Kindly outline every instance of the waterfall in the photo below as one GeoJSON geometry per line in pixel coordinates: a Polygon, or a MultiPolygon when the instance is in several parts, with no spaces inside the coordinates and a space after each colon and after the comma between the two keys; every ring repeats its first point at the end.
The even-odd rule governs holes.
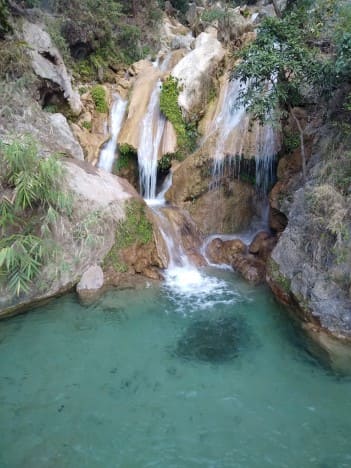
{"type": "Polygon", "coordinates": [[[217,134],[215,149],[213,155],[213,164],[211,188],[218,188],[220,181],[224,174],[226,151],[230,149],[230,154],[234,156],[242,154],[244,140],[243,135],[247,133],[248,121],[244,106],[236,107],[236,101],[242,85],[239,80],[226,81],[226,86],[220,111],[215,119],[210,132],[212,134],[217,134]],[[230,135],[236,128],[238,136],[228,148],[228,139],[230,135]]]}
{"type": "Polygon", "coordinates": [[[108,142],[102,149],[100,153],[99,158],[98,167],[103,169],[108,172],[111,172],[113,164],[115,157],[118,136],[120,132],[122,125],[127,105],[127,101],[123,100],[119,95],[115,95],[114,101],[112,105],[110,116],[110,132],[111,136],[108,142]]]}
{"type": "Polygon", "coordinates": [[[275,161],[279,148],[279,142],[277,137],[277,133],[271,125],[264,125],[259,128],[259,142],[258,151],[255,156],[256,187],[264,194],[267,192],[273,181],[274,175],[274,167],[275,161]]]}
{"type": "Polygon", "coordinates": [[[165,126],[166,121],[165,117],[160,113],[159,100],[161,88],[161,82],[157,81],[156,85],[151,95],[146,114],[141,122],[142,130],[141,128],[140,142],[138,152],[138,159],[140,182],[140,191],[142,195],[146,200],[155,199],[156,195],[157,164],[160,145],[165,126]]]}
{"type": "Polygon", "coordinates": [[[233,80],[226,83],[220,110],[211,127],[210,135],[216,135],[216,142],[213,154],[212,180],[210,186],[211,189],[217,189],[225,173],[235,176],[240,174],[241,160],[245,155],[248,161],[253,157],[255,161],[255,174],[256,186],[262,194],[266,193],[273,179],[273,173],[276,155],[279,148],[277,134],[273,126],[269,124],[263,125],[255,124],[250,130],[250,119],[244,107],[237,105],[237,99],[240,91],[244,89],[245,85],[238,80],[233,80]],[[245,150],[248,154],[244,155],[245,150]]]}

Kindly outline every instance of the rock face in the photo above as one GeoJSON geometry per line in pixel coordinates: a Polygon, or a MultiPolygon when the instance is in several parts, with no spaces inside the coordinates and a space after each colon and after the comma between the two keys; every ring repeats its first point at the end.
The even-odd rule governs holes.
{"type": "Polygon", "coordinates": [[[82,108],[79,93],[73,90],[70,76],[69,76],[62,58],[57,48],[53,46],[51,39],[45,30],[37,24],[31,23],[25,20],[23,24],[23,33],[25,41],[28,43],[32,60],[32,65],[35,72],[39,77],[50,81],[59,86],[68,102],[74,114],[79,114],[82,108]]]}
{"type": "Polygon", "coordinates": [[[190,156],[173,171],[173,181],[172,186],[166,195],[167,200],[176,205],[187,209],[203,234],[222,233],[233,233],[247,228],[254,214],[254,201],[255,189],[251,184],[240,181],[232,177],[224,178],[220,186],[210,190],[212,169],[212,161],[205,150],[202,149],[190,156]]]}
{"type": "Polygon", "coordinates": [[[174,68],[171,74],[178,80],[182,89],[179,95],[178,103],[187,116],[196,115],[203,111],[203,107],[207,100],[208,93],[211,88],[212,78],[224,57],[225,52],[221,44],[216,37],[216,29],[211,32],[201,33],[196,39],[195,44],[195,48],[182,59],[174,68]]]}
{"type": "Polygon", "coordinates": [[[279,205],[276,197],[278,208],[288,217],[288,225],[280,236],[279,241],[272,253],[267,273],[267,279],[276,295],[284,302],[294,305],[302,319],[339,337],[351,338],[351,297],[350,293],[351,275],[351,240],[351,218],[349,196],[347,189],[347,178],[343,178],[348,166],[344,156],[345,140],[339,147],[334,128],[319,128],[309,166],[308,181],[303,187],[296,189],[301,180],[297,177],[291,180],[289,196],[279,205]],[[333,153],[329,152],[329,145],[333,140],[333,153]],[[339,174],[339,182],[335,184],[335,174],[339,174]]]}

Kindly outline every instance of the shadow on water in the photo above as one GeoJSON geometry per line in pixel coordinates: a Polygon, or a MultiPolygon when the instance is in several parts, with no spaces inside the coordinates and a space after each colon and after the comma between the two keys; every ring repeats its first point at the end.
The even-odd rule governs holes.
{"type": "Polygon", "coordinates": [[[239,316],[221,316],[214,319],[199,319],[191,323],[179,339],[173,352],[174,356],[187,361],[195,361],[219,364],[234,360],[244,351],[250,341],[250,335],[247,323],[243,317],[239,316]]]}

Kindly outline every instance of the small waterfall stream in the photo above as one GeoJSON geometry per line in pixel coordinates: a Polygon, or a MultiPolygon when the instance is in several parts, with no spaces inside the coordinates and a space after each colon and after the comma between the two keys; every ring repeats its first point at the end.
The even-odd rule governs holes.
{"type": "Polygon", "coordinates": [[[147,200],[151,200],[156,198],[157,166],[158,157],[160,145],[165,126],[166,121],[165,117],[160,113],[159,100],[161,88],[161,82],[158,80],[151,96],[147,111],[142,121],[142,127],[138,152],[138,159],[140,179],[140,191],[142,196],[147,200]]]}
{"type": "Polygon", "coordinates": [[[114,163],[115,158],[118,136],[120,132],[127,107],[127,101],[123,99],[118,95],[116,93],[114,101],[112,105],[110,116],[110,132],[111,136],[109,140],[105,146],[101,150],[99,158],[98,167],[103,169],[108,172],[112,172],[113,161],[114,163]]]}

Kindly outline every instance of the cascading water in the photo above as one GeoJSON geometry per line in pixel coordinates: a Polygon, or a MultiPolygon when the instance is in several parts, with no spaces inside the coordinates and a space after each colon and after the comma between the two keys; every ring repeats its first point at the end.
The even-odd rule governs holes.
{"type": "Polygon", "coordinates": [[[142,127],[138,152],[139,177],[140,185],[140,191],[143,197],[147,200],[155,199],[156,195],[157,169],[157,163],[160,145],[165,126],[166,121],[165,117],[160,113],[159,100],[162,82],[158,81],[151,95],[150,101],[145,115],[141,123],[142,127]]]}
{"type": "MultiPolygon", "coordinates": [[[[217,116],[210,131],[210,134],[217,134],[215,149],[213,155],[213,167],[211,188],[218,188],[221,179],[224,174],[224,169],[227,146],[227,142],[230,134],[236,129],[239,137],[247,133],[248,121],[244,106],[236,107],[236,100],[243,84],[238,80],[233,80],[226,83],[226,86],[220,111],[217,116]]],[[[233,155],[241,154],[243,147],[243,138],[237,138],[231,146],[230,151],[233,155]]]]}
{"type": "Polygon", "coordinates": [[[103,169],[108,172],[111,172],[116,153],[117,141],[122,125],[127,105],[127,101],[123,100],[119,95],[115,95],[115,98],[111,109],[110,120],[110,129],[111,137],[100,153],[98,167],[103,169]]]}

